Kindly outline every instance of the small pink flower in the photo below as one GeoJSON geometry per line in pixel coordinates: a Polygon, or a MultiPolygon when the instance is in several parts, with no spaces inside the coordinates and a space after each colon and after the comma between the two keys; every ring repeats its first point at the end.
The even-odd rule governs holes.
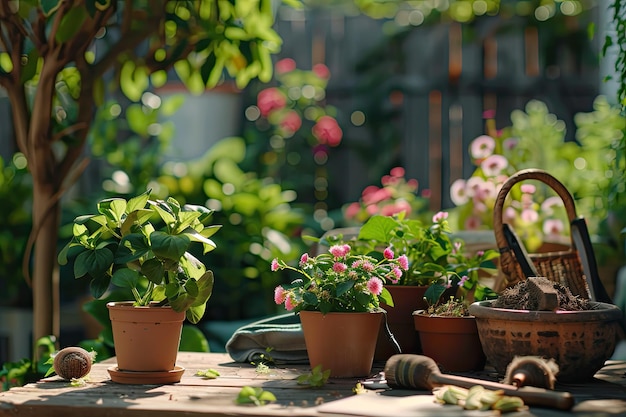
{"type": "Polygon", "coordinates": [[[330,71],[326,65],[319,63],[313,66],[312,70],[316,75],[322,79],[326,80],[330,78],[330,71]]]}
{"type": "Polygon", "coordinates": [[[479,162],[492,155],[495,149],[496,143],[494,139],[490,136],[485,135],[481,135],[473,140],[470,145],[470,156],[479,162]]]}
{"type": "Polygon", "coordinates": [[[432,218],[432,222],[434,223],[438,223],[447,219],[448,217],[448,212],[442,211],[438,211],[432,218]]]}
{"type": "Polygon", "coordinates": [[[275,69],[277,74],[282,74],[290,72],[296,69],[296,61],[290,58],[285,58],[280,60],[275,64],[275,69]]]}
{"type": "Polygon", "coordinates": [[[389,247],[386,247],[383,252],[383,256],[387,259],[393,259],[395,255],[394,254],[393,250],[389,247]]]}
{"type": "Polygon", "coordinates": [[[308,253],[304,253],[303,255],[302,253],[299,263],[301,267],[305,266],[309,261],[309,257],[308,253]]]}
{"type": "Polygon", "coordinates": [[[273,259],[271,263],[271,271],[276,271],[281,268],[280,267],[280,266],[277,259],[273,259]]]}
{"type": "Polygon", "coordinates": [[[418,189],[419,185],[419,183],[417,179],[410,179],[407,181],[407,185],[412,191],[416,191],[418,189]]]}
{"type": "Polygon", "coordinates": [[[535,193],[536,189],[536,187],[532,184],[522,184],[520,187],[522,193],[533,194],[535,193]]]}
{"type": "Polygon", "coordinates": [[[469,278],[467,275],[464,275],[460,280],[458,284],[459,287],[463,286],[464,284],[469,278]]]}
{"type": "Polygon", "coordinates": [[[367,284],[367,288],[371,294],[378,295],[382,294],[381,293],[383,288],[383,284],[381,280],[377,277],[373,277],[368,280],[367,284]]]}
{"type": "Polygon", "coordinates": [[[274,300],[276,304],[280,304],[284,303],[287,295],[286,292],[282,286],[278,286],[275,288],[274,295],[274,300]]]}
{"type": "Polygon", "coordinates": [[[294,133],[299,130],[302,125],[302,121],[299,114],[293,110],[288,111],[280,122],[280,126],[288,132],[290,133],[294,133]]]}
{"type": "Polygon", "coordinates": [[[345,255],[343,245],[334,245],[329,248],[329,252],[336,258],[340,258],[344,256],[345,255]]]}
{"type": "Polygon", "coordinates": [[[484,111],[483,112],[483,119],[492,119],[495,117],[496,111],[493,109],[489,109],[484,111]]]}
{"type": "Polygon", "coordinates": [[[490,156],[483,160],[480,166],[486,176],[490,177],[494,177],[502,173],[508,166],[508,162],[507,158],[501,155],[494,154],[490,156]]]}
{"type": "Polygon", "coordinates": [[[346,271],[347,269],[347,265],[343,263],[339,262],[335,262],[332,268],[334,272],[338,273],[342,273],[346,271]]]}
{"type": "Polygon", "coordinates": [[[292,311],[297,305],[298,304],[294,302],[290,296],[287,296],[285,302],[285,309],[288,311],[292,311]]]}
{"type": "MultiPolygon", "coordinates": [[[[392,273],[394,278],[396,282],[401,278],[403,273],[401,269],[397,267],[396,267],[392,269],[392,273]]],[[[392,280],[393,282],[393,279],[392,280]]]]}
{"type": "Polygon", "coordinates": [[[392,190],[385,188],[378,188],[375,190],[371,190],[367,194],[363,195],[363,202],[367,205],[372,204],[376,204],[382,201],[384,201],[392,198],[392,190]]]}
{"type": "Polygon", "coordinates": [[[516,148],[519,142],[519,138],[512,137],[505,139],[503,142],[503,148],[508,151],[510,151],[516,148]]]}
{"type": "Polygon", "coordinates": [[[362,269],[367,272],[371,272],[374,271],[375,267],[371,262],[365,261],[361,266],[362,269]]]}
{"type": "Polygon", "coordinates": [[[459,253],[461,249],[462,245],[462,243],[458,241],[456,241],[455,243],[454,241],[452,252],[455,253],[459,253]]]}
{"type": "Polygon", "coordinates": [[[318,119],[316,124],[313,126],[312,131],[313,136],[322,144],[326,144],[332,147],[338,146],[340,144],[343,134],[342,130],[335,119],[329,116],[323,116],[318,119]]]}
{"type": "Polygon", "coordinates": [[[409,266],[408,256],[407,258],[407,256],[403,254],[397,259],[400,266],[403,270],[408,270],[409,266]]]}
{"type": "Polygon", "coordinates": [[[284,108],[286,104],[286,97],[281,91],[274,87],[273,87],[262,90],[257,97],[257,105],[263,117],[266,117],[273,111],[284,108]]]}

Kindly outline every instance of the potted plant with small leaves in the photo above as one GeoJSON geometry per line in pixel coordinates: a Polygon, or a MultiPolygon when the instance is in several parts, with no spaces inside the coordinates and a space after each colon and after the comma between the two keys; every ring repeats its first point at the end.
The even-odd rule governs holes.
{"type": "Polygon", "coordinates": [[[117,366],[109,369],[112,380],[124,383],[145,383],[154,377],[156,382],[177,382],[185,370],[175,365],[184,318],[195,324],[204,316],[206,304],[212,293],[214,280],[213,273],[195,256],[190,253],[193,244],[200,245],[205,255],[217,246],[210,238],[222,226],[209,224],[213,211],[203,206],[181,204],[172,197],[162,200],[152,200],[150,190],[128,200],[121,198],[111,198],[100,201],[97,205],[98,213],[76,217],[73,223],[73,237],[59,255],[59,263],[63,265],[72,261],[75,278],[90,278],[90,291],[95,298],[101,298],[111,286],[129,288],[134,297],[132,301],[107,303],[112,324],[117,366]],[[144,348],[137,344],[143,341],[147,343],[144,348]],[[169,335],[160,333],[168,329],[169,335]]]}

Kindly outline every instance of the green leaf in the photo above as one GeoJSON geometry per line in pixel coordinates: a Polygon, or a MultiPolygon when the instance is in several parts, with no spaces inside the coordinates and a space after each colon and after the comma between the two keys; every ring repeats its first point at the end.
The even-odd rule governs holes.
{"type": "Polygon", "coordinates": [[[110,281],[115,285],[122,288],[136,288],[140,277],[138,272],[127,268],[122,268],[115,271],[110,281]]]}
{"type": "Polygon", "coordinates": [[[65,0],[38,0],[39,2],[40,7],[44,14],[44,15],[49,16],[53,13],[60,7],[60,4],[65,0]]]}
{"type": "Polygon", "coordinates": [[[141,266],[141,273],[147,277],[147,279],[155,284],[159,284],[163,282],[165,274],[165,269],[163,264],[158,258],[152,258],[145,261],[141,266]]]}
{"type": "Polygon", "coordinates": [[[178,261],[184,254],[190,246],[190,239],[185,235],[170,235],[164,232],[156,231],[150,235],[150,240],[152,245],[152,249],[155,254],[156,255],[162,258],[178,261]]]}
{"type": "Polygon", "coordinates": [[[114,258],[113,253],[111,250],[105,247],[97,250],[87,250],[79,254],[74,261],[74,276],[78,278],[88,275],[93,278],[97,278],[103,276],[109,269],[113,263],[114,258]]]}
{"type": "Polygon", "coordinates": [[[128,213],[135,212],[133,211],[145,209],[150,196],[151,191],[149,190],[145,192],[128,200],[126,209],[128,213]]]}
{"type": "Polygon", "coordinates": [[[106,199],[98,203],[98,212],[102,214],[107,218],[114,221],[117,224],[121,224],[122,218],[125,213],[127,203],[125,199],[119,198],[112,198],[106,199]]]}
{"type": "Polygon", "coordinates": [[[108,275],[102,275],[104,276],[93,278],[90,284],[90,292],[92,296],[96,299],[100,298],[105,294],[108,289],[110,285],[111,279],[108,275]]]}
{"type": "Polygon", "coordinates": [[[361,228],[359,231],[358,239],[369,240],[376,240],[376,241],[388,243],[393,232],[398,226],[397,222],[392,217],[376,215],[370,218],[361,228]]]}
{"type": "Polygon", "coordinates": [[[342,282],[337,285],[336,290],[335,296],[337,297],[341,297],[342,296],[346,293],[352,288],[354,287],[354,285],[355,281],[351,280],[349,281],[342,282]]]}
{"type": "Polygon", "coordinates": [[[4,73],[8,73],[12,71],[13,69],[13,63],[9,54],[5,52],[0,52],[0,68],[4,73]]]}
{"type": "Polygon", "coordinates": [[[390,307],[394,307],[394,304],[392,296],[388,289],[384,286],[380,295],[380,300],[390,307]]]}
{"type": "Polygon", "coordinates": [[[37,71],[39,56],[39,52],[37,48],[33,48],[27,55],[25,61],[25,65],[22,66],[22,73],[20,79],[21,84],[25,84],[28,81],[32,79],[36,75],[37,71]]]}

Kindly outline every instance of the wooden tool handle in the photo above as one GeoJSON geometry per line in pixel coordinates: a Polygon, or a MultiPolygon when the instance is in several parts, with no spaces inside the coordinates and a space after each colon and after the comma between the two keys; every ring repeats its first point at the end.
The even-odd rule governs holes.
{"type": "Polygon", "coordinates": [[[570,393],[547,390],[542,388],[530,387],[525,387],[517,388],[510,385],[453,375],[439,374],[432,374],[429,381],[434,385],[453,385],[468,388],[475,385],[479,385],[492,390],[502,390],[506,396],[516,396],[521,398],[528,405],[559,409],[564,410],[570,410],[573,406],[575,401],[573,397],[570,393]]]}

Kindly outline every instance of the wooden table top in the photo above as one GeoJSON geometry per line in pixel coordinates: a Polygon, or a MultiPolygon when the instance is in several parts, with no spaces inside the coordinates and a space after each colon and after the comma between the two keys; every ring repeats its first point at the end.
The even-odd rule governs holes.
{"type": "MultiPolygon", "coordinates": [[[[110,360],[93,365],[87,384],[75,388],[68,382],[55,377],[0,393],[0,416],[60,416],[64,417],[137,416],[163,417],[180,416],[307,416],[315,417],[364,416],[400,417],[407,416],[497,416],[495,412],[464,411],[460,406],[435,404],[432,392],[393,389],[369,390],[363,395],[355,395],[352,390],[358,379],[331,379],[324,387],[315,389],[296,384],[295,378],[311,369],[307,366],[283,366],[272,368],[269,373],[257,373],[255,366],[234,362],[227,354],[179,352],[178,365],[186,369],[180,382],[172,385],[126,385],[112,382],[107,371],[116,362],[110,360]],[[277,396],[277,402],[263,406],[236,405],[234,401],[243,386],[261,387],[277,396]],[[215,379],[205,379],[196,375],[196,371],[210,369],[218,371],[220,376],[215,379]]],[[[626,362],[608,362],[592,381],[582,384],[557,385],[557,390],[570,392],[576,400],[573,410],[568,412],[546,408],[532,407],[525,411],[505,414],[514,417],[561,417],[573,415],[588,416],[626,415],[626,362]]],[[[374,373],[385,364],[375,364],[374,373]]]]}

